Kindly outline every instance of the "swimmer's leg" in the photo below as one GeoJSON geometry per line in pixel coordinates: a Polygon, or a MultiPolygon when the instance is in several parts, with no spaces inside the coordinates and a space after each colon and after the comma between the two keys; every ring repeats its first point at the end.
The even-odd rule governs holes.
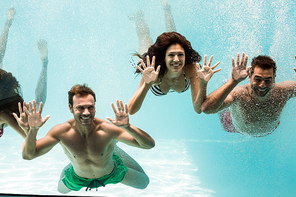
{"type": "Polygon", "coordinates": [[[173,17],[171,12],[171,8],[167,0],[160,0],[160,2],[163,8],[165,16],[165,20],[166,30],[168,32],[176,32],[176,28],[173,17]]]}
{"type": "Polygon", "coordinates": [[[42,64],[42,68],[37,84],[35,91],[35,97],[38,107],[40,102],[42,102],[44,105],[46,100],[47,94],[47,74],[48,56],[48,52],[47,43],[45,40],[41,39],[37,41],[37,46],[40,53],[40,57],[42,64]]]}
{"type": "Polygon", "coordinates": [[[7,11],[7,15],[6,24],[5,22],[4,28],[0,37],[0,68],[2,68],[3,60],[5,54],[6,48],[8,37],[9,28],[10,28],[14,19],[15,13],[16,15],[16,10],[13,8],[9,8],[7,11]]]}
{"type": "Polygon", "coordinates": [[[129,16],[129,19],[135,22],[137,32],[139,43],[139,54],[144,54],[153,43],[152,39],[150,35],[150,31],[148,26],[143,17],[143,12],[141,11],[139,11],[134,14],[129,16]]]}
{"type": "Polygon", "coordinates": [[[130,156],[124,151],[116,145],[114,149],[114,153],[119,156],[122,160],[124,164],[128,169],[128,170],[124,178],[121,182],[123,184],[139,189],[144,189],[148,186],[149,182],[149,178],[144,171],[140,165],[130,156]]]}
{"type": "Polygon", "coordinates": [[[60,178],[57,189],[59,192],[65,194],[71,192],[72,190],[66,187],[63,182],[62,179],[64,178],[64,174],[65,170],[68,170],[66,169],[70,168],[71,164],[70,162],[62,171],[60,177],[60,178]]]}

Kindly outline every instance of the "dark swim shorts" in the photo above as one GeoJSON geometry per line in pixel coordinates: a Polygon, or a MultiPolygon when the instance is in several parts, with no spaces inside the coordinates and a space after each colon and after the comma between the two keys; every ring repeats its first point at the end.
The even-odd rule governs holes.
{"type": "MultiPolygon", "coordinates": [[[[230,133],[240,133],[240,132],[236,130],[232,122],[232,119],[231,114],[229,108],[225,110],[220,117],[220,120],[222,124],[224,130],[230,133]]],[[[280,123],[280,120],[278,123],[272,132],[277,128],[280,123]]],[[[268,135],[272,133],[268,133],[267,135],[268,135]]],[[[259,136],[257,137],[262,137],[260,136],[259,136]]]]}
{"type": "Polygon", "coordinates": [[[102,186],[105,187],[105,185],[110,184],[115,184],[121,182],[125,176],[128,170],[128,169],[123,163],[120,157],[113,153],[112,160],[113,158],[114,163],[114,167],[113,171],[109,174],[105,176],[99,178],[93,179],[89,179],[80,177],[75,173],[72,164],[71,167],[66,170],[65,169],[64,177],[62,180],[66,187],[70,189],[75,191],[79,191],[82,187],[87,187],[86,192],[88,189],[91,190],[91,188],[97,188],[102,186]]]}

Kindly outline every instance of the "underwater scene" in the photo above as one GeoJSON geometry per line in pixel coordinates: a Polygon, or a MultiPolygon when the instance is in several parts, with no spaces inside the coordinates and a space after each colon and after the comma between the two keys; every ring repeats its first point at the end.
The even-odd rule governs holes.
{"type": "MultiPolygon", "coordinates": [[[[0,53],[2,60],[0,68],[13,75],[20,85],[20,96],[27,102],[40,99],[43,103],[42,118],[50,117],[38,132],[36,139],[44,138],[50,129],[73,118],[73,112],[69,107],[68,92],[75,84],[86,84],[96,93],[95,116],[108,122],[107,116],[115,119],[114,110],[111,104],[118,99],[130,105],[132,99],[141,86],[142,73],[135,73],[140,58],[133,54],[142,54],[165,32],[178,32],[190,42],[192,47],[200,56],[200,69],[204,69],[205,54],[208,61],[213,54],[212,67],[219,62],[206,86],[206,94],[209,95],[232,78],[232,59],[244,53],[249,57],[247,67],[249,67],[253,58],[260,55],[270,56],[277,64],[275,83],[288,81],[292,84],[296,81],[295,39],[296,25],[295,16],[296,2],[292,0],[229,0],[225,1],[171,0],[118,1],[114,0],[89,1],[67,0],[7,0],[0,3],[0,27],[3,32],[8,28],[6,50],[0,53]],[[142,36],[144,30],[147,37],[142,36]]],[[[86,186],[79,190],[63,194],[57,190],[62,170],[71,162],[63,143],[57,144],[47,153],[33,160],[23,159],[22,150],[25,134],[16,132],[13,128],[3,124],[0,140],[0,195],[10,194],[25,195],[116,196],[240,196],[294,196],[296,191],[295,185],[296,147],[296,128],[294,124],[296,109],[293,87],[293,96],[284,103],[268,103],[267,107],[275,106],[281,108],[277,124],[268,135],[254,137],[240,133],[226,132],[220,121],[220,112],[208,114],[196,111],[192,100],[194,83],[186,78],[189,72],[183,70],[181,90],[167,88],[168,93],[161,91],[166,88],[161,85],[157,96],[149,90],[136,113],[130,111],[129,122],[150,135],[142,138],[151,142],[153,137],[155,144],[142,148],[120,141],[115,144],[138,163],[149,178],[149,184],[143,188],[129,187],[129,183],[111,184],[85,191],[86,186]]],[[[237,86],[246,86],[253,81],[247,76],[237,86]]],[[[168,71],[160,79],[159,84],[165,84],[168,71]]],[[[264,113],[258,113],[258,109],[251,110],[257,117],[264,116],[264,113]]],[[[0,92],[0,106],[2,98],[10,96],[0,92]]],[[[257,127],[265,129],[264,121],[257,127]]],[[[135,179],[136,185],[140,182],[135,179]]]]}

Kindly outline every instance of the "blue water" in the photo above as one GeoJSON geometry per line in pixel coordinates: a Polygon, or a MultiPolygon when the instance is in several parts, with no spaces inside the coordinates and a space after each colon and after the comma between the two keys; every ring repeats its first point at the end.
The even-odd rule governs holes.
{"type": "MultiPolygon", "coordinates": [[[[5,69],[13,73],[21,83],[24,97],[28,101],[34,99],[34,92],[41,67],[36,41],[41,38],[47,40],[49,52],[47,101],[42,115],[51,114],[51,117],[40,132],[39,137],[44,136],[51,127],[73,117],[68,108],[67,92],[74,84],[87,83],[97,93],[97,117],[114,116],[110,103],[120,99],[127,103],[139,85],[140,77],[135,77],[133,68],[129,62],[132,53],[138,50],[138,42],[135,28],[127,16],[139,10],[143,10],[145,19],[149,26],[153,40],[165,30],[162,8],[158,0],[125,2],[112,0],[90,1],[56,0],[47,1],[41,0],[11,0],[0,2],[0,29],[4,25],[6,10],[10,7],[16,7],[17,13],[9,34],[7,49],[3,64],[5,69]]],[[[217,115],[199,115],[194,112],[191,101],[191,95],[189,91],[182,94],[173,93],[163,97],[156,97],[149,92],[141,110],[130,118],[132,123],[148,132],[156,141],[157,149],[145,154],[151,156],[147,159],[142,155],[143,150],[132,148],[131,153],[143,167],[151,178],[151,185],[144,191],[131,190],[134,194],[145,196],[159,195],[161,189],[170,196],[294,196],[296,191],[295,160],[295,99],[291,99],[283,113],[280,125],[272,135],[262,138],[250,138],[237,134],[229,134],[222,130],[217,115]],[[159,162],[163,160],[162,165],[174,164],[172,173],[167,172],[160,177],[159,162]],[[172,184],[180,178],[180,172],[183,180],[176,185],[172,184]],[[187,171],[185,166],[183,162],[190,164],[187,171]],[[182,155],[187,157],[177,161],[182,155]],[[187,183],[192,183],[190,188],[187,183]],[[178,143],[182,148],[181,152],[178,143]],[[186,188],[182,183],[186,183],[186,188]]],[[[296,53],[295,40],[296,24],[294,15],[296,6],[293,0],[265,1],[244,1],[240,0],[218,1],[169,1],[178,32],[184,35],[201,55],[214,55],[214,61],[221,61],[222,71],[214,75],[208,86],[208,92],[212,92],[229,79],[231,68],[231,57],[235,57],[237,52],[245,52],[251,58],[260,54],[270,55],[276,60],[278,67],[277,82],[296,79],[294,71],[296,64],[294,57],[296,53]]],[[[0,142],[0,165],[11,174],[1,173],[1,183],[13,184],[13,191],[0,186],[0,192],[26,193],[27,189],[23,187],[23,182],[15,177],[20,172],[16,169],[24,162],[24,167],[30,164],[22,160],[20,155],[22,139],[10,129],[6,129],[5,139],[11,143],[0,142]]],[[[47,183],[47,178],[33,173],[36,168],[30,170],[31,177],[27,183],[32,183],[29,193],[48,194],[51,190],[55,195],[57,181],[60,171],[69,162],[65,158],[60,165],[52,169],[56,178],[50,179],[48,189],[38,190],[37,182],[47,183]]],[[[49,154],[37,159],[41,162],[50,162],[54,154],[49,154]]],[[[116,196],[111,190],[104,190],[105,195],[116,196]]],[[[119,185],[122,190],[128,193],[129,189],[119,185]]],[[[248,83],[247,78],[242,84],[248,83]]]]}

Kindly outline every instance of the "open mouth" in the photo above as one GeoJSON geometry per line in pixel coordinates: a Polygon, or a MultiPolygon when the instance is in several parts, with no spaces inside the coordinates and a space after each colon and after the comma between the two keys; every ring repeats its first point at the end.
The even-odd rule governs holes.
{"type": "Polygon", "coordinates": [[[85,122],[90,120],[90,116],[84,117],[86,116],[82,116],[80,119],[85,122]]]}
{"type": "Polygon", "coordinates": [[[260,92],[264,92],[268,89],[256,89],[260,92]]]}
{"type": "Polygon", "coordinates": [[[256,88],[257,94],[261,96],[264,96],[268,93],[269,89],[267,88],[262,88],[264,89],[260,88],[256,88]]]}
{"type": "Polygon", "coordinates": [[[172,67],[176,69],[177,68],[181,67],[181,64],[171,64],[172,67]]]}

